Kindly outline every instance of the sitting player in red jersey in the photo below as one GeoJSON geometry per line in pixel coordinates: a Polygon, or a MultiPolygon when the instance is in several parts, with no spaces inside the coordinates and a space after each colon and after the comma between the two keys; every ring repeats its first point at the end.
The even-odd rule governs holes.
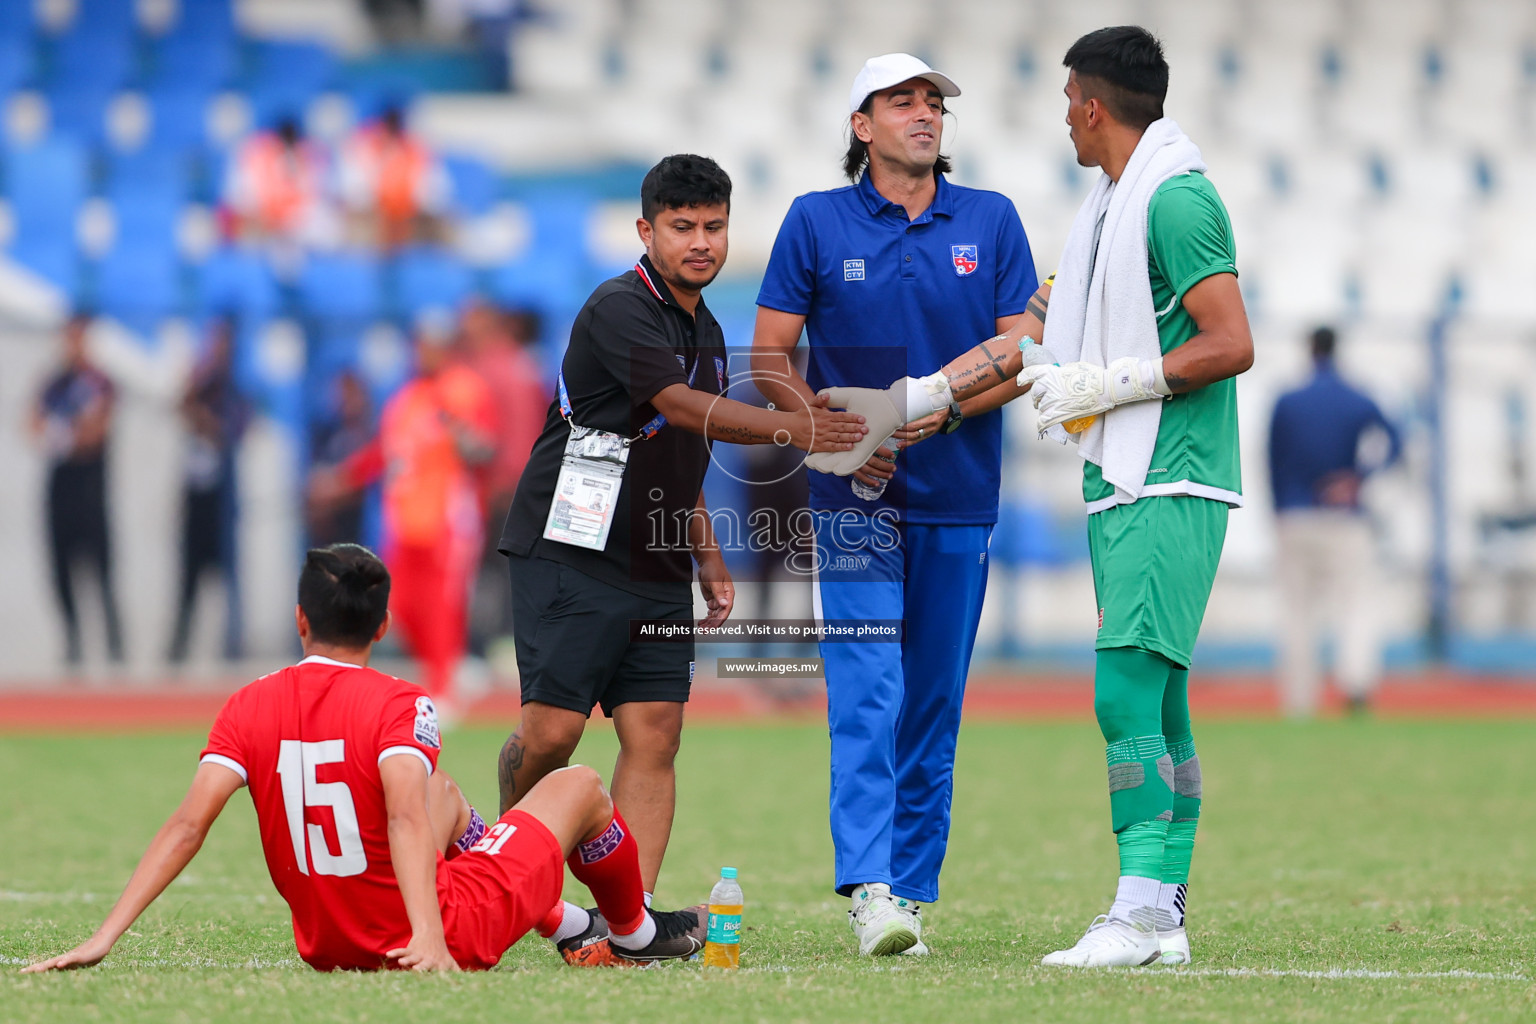
{"type": "Polygon", "coordinates": [[[605,923],[611,957],[620,963],[685,957],[702,947],[702,935],[682,931],[645,908],[636,844],[594,770],[579,765],[553,772],[488,829],[449,778],[436,769],[440,740],[435,708],[422,688],[366,668],[374,644],[387,633],[390,578],[385,566],[365,547],[343,544],[309,551],[301,574],[296,622],[306,658],[297,665],[263,677],[234,693],[218,716],[187,796],[152,841],[116,905],[92,937],[73,950],[25,968],[30,972],[94,965],[192,859],[234,791],[249,784],[270,876],[291,910],[298,954],[315,969],[490,969],[513,943],[533,928],[557,942],[569,958],[605,923]],[[561,899],[564,862],[592,890],[603,922],[561,899]]]}

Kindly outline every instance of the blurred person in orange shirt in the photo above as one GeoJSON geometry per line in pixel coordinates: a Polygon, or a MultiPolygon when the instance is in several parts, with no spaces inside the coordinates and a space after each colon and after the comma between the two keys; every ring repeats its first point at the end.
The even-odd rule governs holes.
{"type": "Polygon", "coordinates": [[[359,127],[342,147],[340,166],[340,190],[359,241],[390,250],[414,241],[436,237],[436,225],[450,193],[446,171],[430,148],[407,130],[402,109],[391,104],[378,118],[359,127]]]}
{"type": "Polygon", "coordinates": [[[337,223],[329,192],[330,162],[325,148],[305,138],[300,122],[292,116],[282,118],[273,129],[253,134],[241,144],[234,155],[225,185],[223,214],[225,233],[235,238],[274,243],[283,247],[331,246],[338,240],[337,223]]]}
{"type": "Polygon", "coordinates": [[[482,564],[481,585],[476,589],[469,647],[478,655],[492,654],[488,649],[495,638],[511,636],[511,596],[502,579],[503,558],[496,549],[499,523],[505,518],[534,443],[542,430],[553,395],[553,385],[532,349],[537,340],[538,324],[535,314],[503,310],[477,298],[464,311],[459,329],[465,362],[495,396],[494,456],[484,473],[485,515],[490,541],[482,553],[482,564]]]}
{"type": "Polygon", "coordinates": [[[490,391],[474,372],[453,359],[451,322],[432,315],[418,322],[415,341],[417,372],[384,406],[376,439],[332,470],[317,470],[311,487],[321,501],[361,489],[382,477],[383,558],[394,580],[390,608],[409,652],[422,663],[426,687],[442,708],[452,710],[454,677],[466,645],[468,602],[482,548],[483,529],[480,473],[493,457],[494,410],[490,391]]]}
{"type": "Polygon", "coordinates": [[[532,349],[537,340],[537,320],[530,314],[505,311],[477,299],[464,312],[460,326],[465,364],[481,377],[489,390],[496,395],[494,441],[496,453],[485,474],[486,510],[500,521],[509,505],[534,443],[542,429],[553,394],[553,385],[532,349]]]}

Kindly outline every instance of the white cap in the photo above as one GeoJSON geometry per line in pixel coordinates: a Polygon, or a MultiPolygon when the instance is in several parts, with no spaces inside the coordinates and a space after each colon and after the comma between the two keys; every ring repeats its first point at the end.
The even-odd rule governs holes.
{"type": "Polygon", "coordinates": [[[953,97],[961,94],[960,88],[947,76],[934,70],[917,57],[904,53],[892,53],[868,59],[856,77],[850,92],[849,105],[850,114],[857,111],[871,94],[893,87],[913,78],[922,77],[938,87],[942,96],[953,97]]]}

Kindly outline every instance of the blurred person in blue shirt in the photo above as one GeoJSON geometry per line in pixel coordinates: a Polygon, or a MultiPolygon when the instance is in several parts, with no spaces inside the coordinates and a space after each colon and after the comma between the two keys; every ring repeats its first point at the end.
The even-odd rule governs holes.
{"type": "Polygon", "coordinates": [[[1365,710],[1381,673],[1381,642],[1376,610],[1380,597],[1372,524],[1361,507],[1362,484],[1371,473],[1395,463],[1401,455],[1401,435],[1371,398],[1342,378],[1335,364],[1336,332],[1321,326],[1310,335],[1313,375],[1305,385],[1281,396],[1273,411],[1269,440],[1271,486],[1277,514],[1278,574],[1281,595],[1280,690],[1283,709],[1291,717],[1309,717],[1318,711],[1321,678],[1318,649],[1325,621],[1335,625],[1335,675],[1351,711],[1365,710]]]}
{"type": "Polygon", "coordinates": [[[227,660],[237,660],[244,652],[238,564],[238,459],[240,443],[251,416],[250,404],[235,383],[233,369],[235,336],[233,320],[222,316],[212,322],[204,350],[195,366],[180,409],[188,435],[184,467],[181,573],[178,606],[167,660],[178,665],[187,659],[192,617],[200,582],[210,569],[221,577],[225,593],[226,616],[221,655],[227,660]]]}
{"type": "Polygon", "coordinates": [[[46,383],[34,405],[30,426],[49,464],[46,509],[54,587],[66,630],[66,662],[77,666],[83,657],[72,570],[83,560],[93,565],[101,590],[109,656],[115,663],[123,660],[123,640],[113,584],[110,539],[106,501],[106,459],[116,390],[111,380],[92,363],[87,351],[87,335],[94,318],[87,312],[77,312],[69,318],[63,333],[64,364],[46,383]]]}
{"type": "MultiPolygon", "coordinates": [[[[378,431],[377,420],[366,384],[353,370],[344,370],[334,380],[335,412],[312,425],[310,452],[312,468],[322,470],[334,469],[372,442],[378,431]]],[[[306,495],[305,515],[310,545],[320,547],[345,542],[362,543],[366,540],[364,523],[367,492],[360,490],[343,494],[321,495],[312,492],[306,495]]]]}

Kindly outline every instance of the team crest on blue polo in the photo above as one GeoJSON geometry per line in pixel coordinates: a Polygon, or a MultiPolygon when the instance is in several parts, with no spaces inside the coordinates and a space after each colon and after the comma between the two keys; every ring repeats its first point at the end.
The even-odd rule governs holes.
{"type": "Polygon", "coordinates": [[[971,275],[978,268],[978,246],[974,244],[968,245],[957,245],[951,245],[952,259],[957,275],[962,277],[971,275]]]}

